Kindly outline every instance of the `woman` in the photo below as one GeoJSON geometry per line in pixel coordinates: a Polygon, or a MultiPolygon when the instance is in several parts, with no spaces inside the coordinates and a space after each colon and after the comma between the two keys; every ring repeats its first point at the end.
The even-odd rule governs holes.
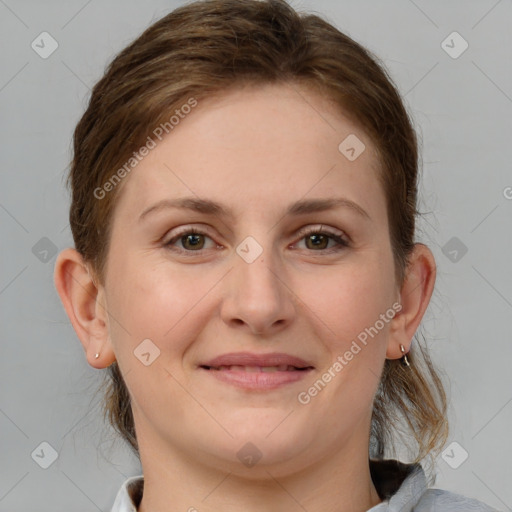
{"type": "Polygon", "coordinates": [[[416,136],[396,88],[374,56],[318,16],[299,15],[282,0],[212,0],[182,6],[154,24],[117,56],[92,92],[89,105],[74,133],[74,155],[69,177],[72,194],[70,221],[76,248],[63,250],[56,263],[55,285],[93,368],[108,368],[110,380],[104,404],[110,420],[140,458],[144,474],[125,481],[111,512],[218,511],[360,511],[493,510],[478,501],[429,488],[421,462],[436,456],[447,439],[446,400],[443,387],[425,351],[413,339],[433,292],[436,271],[433,254],[424,244],[414,243],[418,160],[416,136]],[[410,431],[415,453],[410,465],[393,459],[393,437],[401,418],[410,431]]]}

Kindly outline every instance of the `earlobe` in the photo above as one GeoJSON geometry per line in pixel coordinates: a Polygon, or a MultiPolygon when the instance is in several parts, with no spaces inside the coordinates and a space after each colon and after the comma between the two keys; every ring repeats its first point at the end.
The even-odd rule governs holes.
{"type": "Polygon", "coordinates": [[[75,249],[69,248],[62,251],[57,258],[54,273],[54,283],[61,300],[72,325],[83,347],[90,365],[96,368],[101,368],[111,365],[115,358],[109,338],[107,313],[104,302],[104,291],[101,286],[97,286],[92,277],[88,267],[84,262],[82,257],[75,249]],[[94,354],[101,354],[96,358],[94,354]]]}
{"type": "Polygon", "coordinates": [[[398,359],[404,356],[399,346],[403,345],[405,353],[409,352],[413,336],[417,330],[427,308],[434,288],[436,273],[436,266],[433,254],[425,244],[416,243],[409,259],[409,264],[406,270],[406,276],[400,292],[400,301],[402,308],[391,321],[389,340],[386,355],[387,359],[398,359]]]}

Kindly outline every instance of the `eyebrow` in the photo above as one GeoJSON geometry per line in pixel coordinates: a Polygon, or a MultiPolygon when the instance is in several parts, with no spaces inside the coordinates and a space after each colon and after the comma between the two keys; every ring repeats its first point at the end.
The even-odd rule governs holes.
{"type": "MultiPolygon", "coordinates": [[[[164,199],[149,207],[142,212],[139,218],[139,223],[151,213],[171,208],[184,209],[193,211],[209,215],[234,218],[235,216],[232,209],[210,200],[193,197],[187,197],[176,199],[164,199]]],[[[358,204],[346,198],[323,198],[321,199],[300,200],[291,204],[286,211],[286,215],[293,216],[326,211],[338,207],[344,207],[348,208],[369,220],[370,218],[369,214],[358,204]]]]}

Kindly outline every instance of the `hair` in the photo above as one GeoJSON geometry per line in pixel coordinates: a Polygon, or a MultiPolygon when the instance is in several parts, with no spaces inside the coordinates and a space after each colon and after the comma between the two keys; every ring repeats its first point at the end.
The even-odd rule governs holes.
{"type": "MultiPolygon", "coordinates": [[[[411,121],[395,85],[378,57],[317,15],[296,12],[285,0],[202,0],[181,6],[154,23],[114,58],[92,90],[88,105],[74,132],[74,151],[67,183],[71,189],[70,224],[76,249],[103,285],[114,209],[123,184],[108,187],[108,193],[97,194],[113,176],[114,171],[121,168],[146,141],[156,126],[169,126],[169,116],[193,98],[198,101],[243,85],[288,84],[303,85],[332,101],[370,137],[376,149],[379,162],[378,177],[385,194],[397,283],[402,284],[414,245],[418,173],[418,141],[411,121]]],[[[400,360],[386,360],[373,406],[369,451],[377,458],[383,458],[393,451],[398,429],[405,425],[412,443],[415,462],[439,453],[447,439],[446,396],[442,383],[424,347],[417,341],[408,355],[410,367],[404,366],[400,360]]],[[[138,446],[129,393],[118,365],[116,361],[105,371],[103,414],[138,456],[138,446]]]]}

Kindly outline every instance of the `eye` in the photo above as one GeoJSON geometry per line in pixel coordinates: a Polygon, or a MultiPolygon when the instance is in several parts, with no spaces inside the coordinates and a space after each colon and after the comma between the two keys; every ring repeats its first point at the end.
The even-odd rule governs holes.
{"type": "MultiPolygon", "coordinates": [[[[164,244],[165,247],[183,253],[200,252],[204,249],[205,243],[204,238],[212,239],[204,232],[195,228],[185,228],[174,236],[164,244]],[[173,247],[177,242],[181,243],[183,247],[173,247]]],[[[212,245],[219,247],[216,243],[212,245]]]]}
{"type": "MultiPolygon", "coordinates": [[[[299,231],[300,241],[304,240],[306,248],[314,252],[328,253],[340,251],[350,246],[349,241],[340,233],[326,229],[322,225],[305,228],[299,231]],[[330,242],[335,242],[334,247],[328,247],[330,242]]],[[[197,228],[186,227],[164,243],[164,247],[184,254],[193,255],[193,253],[200,253],[209,248],[205,246],[205,238],[212,241],[210,248],[221,248],[223,247],[215,243],[207,233],[197,228]],[[181,244],[181,247],[176,246],[177,243],[181,244]]]]}
{"type": "Polygon", "coordinates": [[[350,246],[349,241],[340,233],[329,230],[320,225],[321,226],[314,226],[306,228],[300,231],[301,241],[305,240],[306,249],[310,249],[316,252],[336,252],[344,249],[350,246]],[[335,242],[335,246],[328,248],[327,246],[331,241],[335,242]]]}

